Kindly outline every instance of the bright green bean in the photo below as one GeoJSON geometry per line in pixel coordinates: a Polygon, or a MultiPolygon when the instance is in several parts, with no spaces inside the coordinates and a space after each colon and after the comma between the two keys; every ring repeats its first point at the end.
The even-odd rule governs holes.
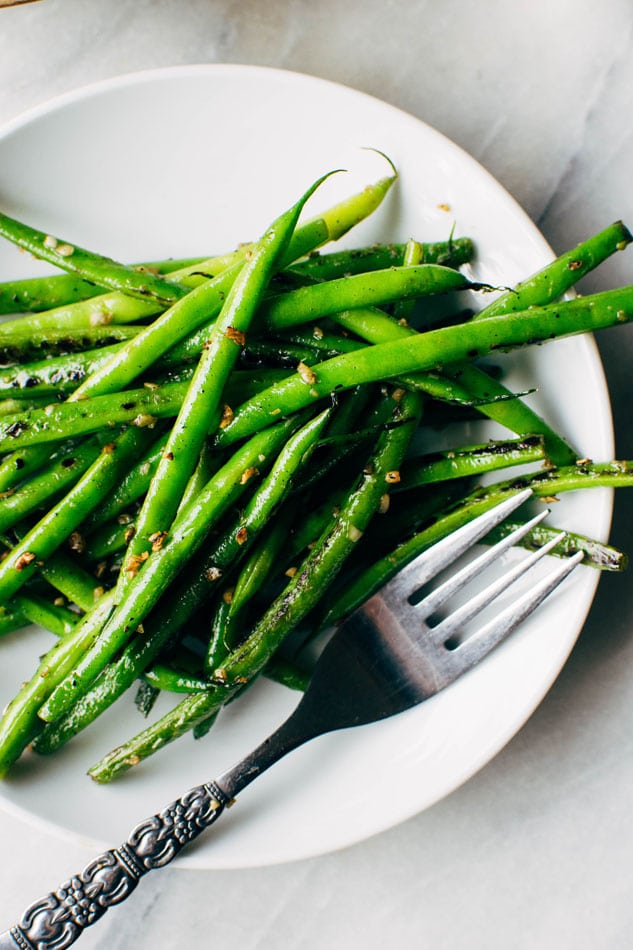
{"type": "Polygon", "coordinates": [[[474,284],[458,271],[440,265],[422,264],[387,269],[340,278],[330,281],[308,285],[271,298],[262,306],[260,316],[261,325],[274,330],[312,321],[347,310],[363,307],[378,306],[395,301],[465,289],[477,289],[482,285],[474,284]]]}
{"type": "Polygon", "coordinates": [[[0,531],[5,531],[46,502],[72,486],[96,459],[103,448],[95,438],[88,442],[67,448],[44,469],[15,489],[11,489],[0,498],[0,531]]]}
{"type": "MultiPolygon", "coordinates": [[[[174,524],[173,528],[145,563],[139,567],[124,588],[116,592],[117,608],[92,649],[87,651],[64,682],[59,685],[40,712],[41,718],[52,721],[64,713],[98,675],[116,651],[122,648],[133,630],[137,629],[176,575],[195,554],[209,531],[218,508],[218,483],[230,473],[233,501],[245,484],[243,477],[256,463],[261,469],[263,449],[272,442],[262,434],[252,439],[240,456],[240,462],[236,469],[235,455],[174,524]]],[[[248,550],[248,546],[286,494],[294,472],[304,461],[327,420],[327,411],[309,422],[290,438],[273,465],[271,472],[246,507],[243,514],[214,545],[218,560],[209,564],[209,557],[205,557],[205,572],[211,585],[214,577],[223,573],[227,561],[248,550]]],[[[280,427],[279,436],[286,436],[280,427]]]]}
{"type": "Polygon", "coordinates": [[[429,526],[398,546],[395,550],[363,571],[341,594],[330,603],[322,621],[322,627],[335,623],[352,611],[381,587],[403,567],[434,543],[498,503],[505,497],[530,487],[536,496],[546,498],[562,492],[593,487],[621,487],[633,485],[633,463],[625,461],[600,464],[587,463],[564,467],[541,470],[486,487],[476,489],[464,499],[452,506],[429,526]]]}
{"type": "Polygon", "coordinates": [[[106,594],[98,603],[94,612],[79,622],[71,633],[57,641],[41,660],[35,675],[26,683],[21,686],[13,699],[6,708],[0,720],[0,777],[4,776],[7,770],[27,746],[43,728],[43,724],[36,714],[42,703],[72,666],[77,654],[90,639],[90,624],[97,618],[105,618],[111,609],[110,599],[106,594]]]}
{"type": "MultiPolygon", "coordinates": [[[[187,390],[135,524],[136,531],[129,545],[126,557],[137,558],[151,547],[150,538],[157,532],[167,532],[175,515],[209,429],[209,421],[218,414],[225,387],[245,342],[246,335],[259,303],[278,262],[288,245],[303,207],[325,178],[321,178],[309,187],[296,203],[276,219],[253,248],[230,288],[187,390]]],[[[127,580],[124,573],[121,578],[124,590],[127,580]]]]}
{"type": "Polygon", "coordinates": [[[407,459],[402,470],[400,483],[394,486],[394,491],[410,490],[424,485],[457,478],[469,477],[511,466],[531,463],[544,460],[545,454],[542,437],[534,436],[515,441],[490,441],[482,445],[461,447],[407,459]]]}
{"type": "Polygon", "coordinates": [[[70,633],[77,624],[78,618],[76,614],[64,607],[58,606],[42,598],[34,595],[27,596],[18,593],[11,601],[31,623],[36,624],[57,636],[62,637],[70,633]]]}
{"type": "MultiPolygon", "coordinates": [[[[43,311],[81,301],[104,293],[106,288],[72,274],[56,274],[39,277],[0,282],[0,315],[43,311]]],[[[208,267],[207,258],[188,258],[184,259],[148,262],[132,265],[137,271],[142,269],[158,274],[168,274],[179,269],[199,266],[204,261],[208,267]]]]}
{"type": "Polygon", "coordinates": [[[530,306],[547,304],[557,299],[570,289],[586,274],[614,253],[624,249],[633,239],[632,234],[619,220],[562,255],[528,279],[521,282],[500,296],[476,315],[475,319],[501,315],[506,313],[526,310],[530,306]]]}
{"type": "Polygon", "coordinates": [[[281,596],[275,602],[242,645],[216,674],[220,686],[207,692],[187,697],[173,710],[130,742],[114,750],[89,770],[90,777],[100,782],[106,782],[203,721],[260,671],[275,652],[281,640],[309,610],[324,588],[333,578],[353,549],[379,505],[383,495],[388,488],[387,474],[399,466],[418,419],[419,403],[416,394],[406,394],[395,410],[403,419],[411,419],[412,425],[400,425],[380,435],[377,449],[372,458],[372,472],[364,475],[362,483],[351,492],[334,528],[325,535],[313,550],[281,596]]]}
{"type": "Polygon", "coordinates": [[[96,459],[71,489],[62,501],[57,503],[15,546],[9,554],[0,564],[0,601],[5,601],[18,591],[39,567],[41,562],[46,560],[78,526],[86,515],[97,505],[147,442],[147,433],[138,429],[129,429],[115,441],[104,446],[96,459]]]}
{"type": "Polygon", "coordinates": [[[633,286],[527,311],[471,322],[463,326],[443,328],[363,349],[320,363],[308,382],[301,374],[296,374],[268,389],[238,408],[233,419],[216,437],[216,445],[226,446],[269,424],[278,416],[299,410],[337,391],[345,390],[353,385],[398,377],[401,373],[422,371],[461,362],[465,359],[568,335],[595,330],[627,322],[633,319],[633,286]]]}
{"type": "Polygon", "coordinates": [[[147,270],[139,270],[132,266],[124,265],[36,229],[0,212],[0,235],[35,256],[69,272],[95,283],[143,300],[150,298],[162,305],[171,304],[187,291],[147,270]]]}

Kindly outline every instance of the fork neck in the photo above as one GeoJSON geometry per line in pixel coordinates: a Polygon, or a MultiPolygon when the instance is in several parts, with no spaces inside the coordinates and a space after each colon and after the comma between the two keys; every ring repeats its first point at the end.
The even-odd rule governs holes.
{"type": "Polygon", "coordinates": [[[242,760],[215,779],[215,783],[230,801],[260,775],[293,750],[316,736],[316,732],[308,731],[297,715],[298,707],[282,725],[242,760]]]}

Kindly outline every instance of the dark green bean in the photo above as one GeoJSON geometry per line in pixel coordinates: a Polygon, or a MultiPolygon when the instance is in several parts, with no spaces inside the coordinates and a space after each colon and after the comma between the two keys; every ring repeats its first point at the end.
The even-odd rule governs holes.
{"type": "MultiPolygon", "coordinates": [[[[331,280],[339,277],[411,263],[405,260],[407,244],[377,244],[362,248],[325,253],[314,253],[305,260],[293,265],[290,269],[291,273],[323,280],[331,280]]],[[[419,258],[415,263],[431,263],[455,268],[470,261],[474,253],[473,242],[467,238],[457,238],[441,242],[427,243],[417,243],[420,249],[419,258]]]]}

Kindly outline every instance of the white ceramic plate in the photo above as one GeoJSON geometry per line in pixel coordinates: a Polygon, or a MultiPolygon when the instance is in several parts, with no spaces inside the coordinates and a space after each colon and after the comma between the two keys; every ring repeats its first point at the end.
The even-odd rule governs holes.
{"type": "MultiPolygon", "coordinates": [[[[311,77],[255,67],[209,65],[169,69],[117,78],[59,99],[11,123],[0,135],[0,208],[36,225],[124,260],[218,252],[261,233],[270,220],[324,170],[343,166],[351,170],[328,181],[312,202],[311,213],[385,173],[384,161],[362,147],[372,146],[390,154],[400,172],[400,181],[377,214],[347,240],[352,245],[387,239],[445,239],[454,221],[458,232],[477,240],[476,277],[505,285],[528,275],[552,257],[546,242],[512,198],[468,155],[422,122],[364,94],[311,77]]],[[[421,811],[456,788],[488,761],[524,723],[555,679],[579,632],[595,590],[597,573],[580,569],[564,591],[479,668],[435,699],[390,721],[317,740],[276,767],[241,796],[239,805],[179,861],[184,867],[233,868],[276,863],[327,852],[362,840],[421,811]]],[[[264,682],[226,713],[204,741],[181,740],[110,787],[98,787],[85,777],[86,768],[112,746],[144,725],[128,697],[53,760],[26,755],[0,791],[1,806],[52,831],[98,846],[115,844],[136,822],[198,782],[213,777],[267,734],[293,706],[296,695],[264,682]]],[[[613,455],[610,411],[600,363],[592,339],[578,338],[534,349],[514,359],[516,388],[540,387],[533,401],[585,455],[600,459],[613,455]]],[[[3,641],[0,671],[0,706],[29,674],[49,639],[35,630],[3,641]]],[[[604,539],[611,516],[610,492],[565,498],[556,508],[556,522],[604,539]]],[[[34,274],[38,264],[4,245],[0,249],[0,275],[34,274]]]]}

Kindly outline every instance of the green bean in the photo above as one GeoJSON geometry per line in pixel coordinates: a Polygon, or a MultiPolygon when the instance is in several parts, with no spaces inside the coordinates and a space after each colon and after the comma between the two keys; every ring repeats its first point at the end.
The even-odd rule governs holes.
{"type": "MultiPolygon", "coordinates": [[[[549,551],[553,556],[566,557],[580,550],[586,554],[582,564],[601,570],[616,572],[624,571],[628,565],[628,558],[626,554],[615,547],[577,533],[565,531],[561,541],[549,551]]],[[[521,546],[529,550],[536,550],[561,534],[559,529],[541,523],[535,527],[519,542],[521,546]]],[[[491,531],[486,537],[486,543],[492,544],[508,535],[521,525],[518,521],[507,521],[491,531]]]]}
{"type": "Polygon", "coordinates": [[[76,403],[67,401],[59,404],[51,403],[47,408],[29,410],[0,418],[0,451],[8,451],[18,445],[22,448],[58,441],[100,431],[109,428],[129,424],[142,428],[155,426],[158,419],[176,416],[187,390],[187,382],[169,383],[156,388],[146,388],[99,396],[76,403]]]}
{"type": "Polygon", "coordinates": [[[419,402],[416,394],[405,394],[395,413],[402,419],[411,419],[412,425],[400,425],[382,434],[371,462],[372,472],[364,475],[361,484],[352,491],[333,529],[321,539],[283,593],[268,610],[242,645],[216,673],[219,686],[209,691],[187,697],[173,710],[134,739],[114,750],[88,771],[97,782],[106,782],[203,721],[260,671],[275,652],[280,642],[308,611],[339,570],[378,507],[381,499],[388,487],[387,474],[399,467],[419,414],[419,402]]]}
{"type": "MultiPolygon", "coordinates": [[[[21,325],[10,330],[8,323],[0,323],[0,364],[7,365],[42,358],[43,355],[71,353],[97,347],[104,347],[127,341],[139,332],[139,328],[134,326],[97,325],[84,327],[76,330],[57,325],[31,328],[21,325]]],[[[42,318],[54,312],[48,311],[42,318]]]]}
{"type": "Polygon", "coordinates": [[[263,326],[273,330],[281,329],[360,307],[377,306],[397,300],[405,300],[427,295],[467,289],[479,289],[481,285],[475,284],[458,271],[440,265],[421,264],[387,269],[340,278],[330,281],[308,285],[268,299],[261,308],[260,319],[263,326]]]}
{"type": "Polygon", "coordinates": [[[15,546],[10,553],[0,564],[0,601],[7,601],[38,569],[41,561],[45,561],[79,525],[83,519],[98,503],[147,442],[147,433],[139,429],[126,430],[116,441],[104,446],[96,459],[71,489],[62,501],[57,503],[15,546]]]}
{"type": "MultiPolygon", "coordinates": [[[[577,455],[550,425],[529,407],[481,369],[471,363],[465,363],[455,367],[444,367],[441,375],[430,371],[400,374],[403,384],[410,387],[419,388],[434,398],[465,405],[475,406],[482,413],[520,436],[538,432],[544,436],[548,455],[554,464],[570,464],[577,455]]],[[[373,343],[380,343],[413,337],[416,331],[399,323],[375,308],[365,308],[357,310],[338,313],[332,317],[339,324],[373,343]]]]}
{"type": "Polygon", "coordinates": [[[512,289],[507,291],[477,314],[476,319],[489,317],[524,310],[536,305],[545,305],[557,299],[576,284],[578,280],[615,252],[624,249],[633,239],[632,235],[622,222],[618,221],[562,255],[528,279],[521,282],[512,289]]]}
{"type": "Polygon", "coordinates": [[[103,589],[96,581],[94,576],[89,573],[72,558],[69,554],[62,550],[58,550],[40,569],[41,576],[52,586],[70,601],[86,612],[90,611],[104,593],[103,589]]]}
{"type": "Polygon", "coordinates": [[[394,486],[394,491],[410,490],[423,485],[451,479],[468,477],[510,466],[525,464],[543,460],[545,456],[543,441],[541,436],[529,436],[517,441],[490,441],[482,445],[461,447],[407,459],[402,470],[400,483],[394,486]]]}
{"type": "Polygon", "coordinates": [[[73,630],[78,620],[78,616],[66,608],[51,603],[43,598],[34,595],[26,596],[22,594],[18,594],[12,599],[12,603],[30,623],[36,624],[59,637],[63,637],[73,630]]]}
{"type": "Polygon", "coordinates": [[[35,675],[26,683],[22,685],[14,698],[6,708],[0,721],[0,777],[4,776],[8,768],[19,756],[23,750],[43,728],[43,724],[36,715],[42,703],[72,666],[77,654],[90,639],[90,626],[96,620],[104,618],[111,610],[111,598],[105,595],[98,603],[94,611],[79,622],[71,633],[57,641],[41,660],[35,675]]]}
{"type": "Polygon", "coordinates": [[[208,681],[195,676],[184,671],[174,669],[162,663],[155,663],[143,673],[143,681],[156,689],[177,693],[188,693],[205,691],[208,687],[208,681]]]}
{"type": "Polygon", "coordinates": [[[79,445],[72,445],[59,453],[44,470],[25,482],[16,489],[11,489],[1,497],[0,514],[0,531],[5,531],[26,516],[34,511],[47,501],[73,485],[95,460],[103,448],[96,439],[79,445]]]}
{"type": "Polygon", "coordinates": [[[352,352],[366,345],[360,341],[337,334],[325,331],[320,324],[316,324],[312,327],[300,326],[293,328],[287,328],[273,337],[269,337],[275,345],[280,344],[285,345],[289,342],[301,346],[305,346],[317,351],[323,360],[346,352],[352,352]]]}
{"type": "Polygon", "coordinates": [[[474,490],[471,494],[442,513],[434,522],[363,572],[344,590],[342,594],[331,602],[322,620],[322,627],[335,623],[352,611],[375,592],[408,563],[434,543],[498,503],[505,497],[530,487],[536,496],[546,499],[561,492],[592,487],[621,487],[633,485],[633,463],[624,461],[599,464],[587,463],[540,471],[474,490]]]}
{"type": "MultiPolygon", "coordinates": [[[[39,277],[0,282],[0,314],[15,314],[21,312],[37,312],[63,306],[103,294],[106,288],[72,274],[56,274],[39,277]]],[[[145,270],[159,274],[168,274],[179,269],[198,266],[208,260],[204,258],[188,258],[184,259],[149,262],[133,265],[136,270],[145,270]]]]}
{"type": "MultiPolygon", "coordinates": [[[[244,487],[255,464],[262,468],[265,459],[260,459],[266,446],[271,446],[271,440],[262,433],[226,464],[207,487],[174,523],[173,528],[141,568],[135,572],[127,585],[114,595],[118,598],[117,608],[92,649],[87,651],[64,682],[59,685],[40,712],[40,717],[52,721],[64,713],[97,676],[115,652],[123,647],[130,635],[142,622],[176,575],[195,554],[213,524],[213,516],[217,513],[222,480],[229,481],[230,500],[234,501],[244,487]]],[[[246,552],[250,543],[285,495],[297,467],[303,463],[328,418],[325,411],[292,436],[273,465],[271,472],[246,507],[242,516],[213,545],[214,556],[205,558],[205,575],[211,586],[215,577],[222,574],[228,560],[246,552]]],[[[277,442],[286,437],[285,427],[279,427],[277,442]]]]}
{"type": "Polygon", "coordinates": [[[169,529],[208,432],[209,423],[218,413],[226,384],[241,351],[254,314],[281,254],[285,251],[304,205],[325,179],[321,178],[310,187],[293,206],[277,218],[254,247],[233,283],[220,312],[186,393],[136,522],[136,532],[130,543],[128,554],[134,559],[151,548],[150,536],[169,529]]]}
{"type": "Polygon", "coordinates": [[[398,377],[401,373],[416,372],[458,363],[468,357],[483,356],[492,352],[559,337],[608,327],[633,320],[633,286],[527,311],[471,322],[463,326],[443,328],[366,348],[322,362],[306,383],[305,375],[295,374],[237,408],[233,419],[216,437],[216,445],[226,446],[267,425],[278,416],[299,410],[337,391],[348,389],[353,385],[398,377]]]}
{"type": "Polygon", "coordinates": [[[35,256],[69,272],[95,283],[143,300],[150,298],[162,305],[169,304],[183,295],[186,291],[177,285],[149,272],[119,263],[36,229],[0,212],[0,235],[35,256]]]}
{"type": "MultiPolygon", "coordinates": [[[[328,253],[314,253],[305,260],[291,266],[290,271],[294,274],[325,280],[411,263],[405,259],[407,245],[400,243],[395,244],[377,244],[363,248],[349,249],[328,253]]],[[[474,253],[473,242],[467,238],[459,238],[441,242],[429,243],[414,242],[420,247],[419,258],[413,263],[430,263],[453,267],[457,267],[471,260],[474,253]]]]}
{"type": "Polygon", "coordinates": [[[109,328],[113,335],[125,329],[135,332],[139,329],[135,324],[164,312],[164,307],[155,301],[141,300],[116,291],[110,292],[49,310],[7,320],[0,325],[0,345],[30,333],[42,335],[51,334],[66,334],[70,339],[74,334],[79,337],[91,329],[104,331],[109,328]]]}
{"type": "Polygon", "coordinates": [[[13,633],[30,625],[31,621],[20,611],[16,608],[5,608],[0,611],[0,637],[13,633]]]}
{"type": "MultiPolygon", "coordinates": [[[[322,358],[320,348],[306,344],[300,345],[289,341],[266,339],[257,339],[249,338],[240,357],[242,365],[267,365],[296,367],[299,362],[305,362],[308,366],[322,358]]],[[[340,350],[333,350],[329,355],[337,355],[340,350]]]]}
{"type": "Polygon", "coordinates": [[[3,371],[0,377],[0,393],[7,392],[16,398],[42,394],[53,396],[61,394],[66,395],[74,390],[88,376],[106,362],[121,344],[113,344],[97,349],[89,350],[78,353],[71,353],[34,362],[12,366],[3,371]]]}
{"type": "MultiPolygon", "coordinates": [[[[424,262],[424,254],[422,245],[418,242],[410,239],[405,246],[403,257],[403,264],[407,266],[416,265],[424,262]]],[[[411,316],[416,302],[413,298],[405,299],[401,299],[395,302],[393,306],[393,318],[400,323],[407,323],[411,316]]]]}

